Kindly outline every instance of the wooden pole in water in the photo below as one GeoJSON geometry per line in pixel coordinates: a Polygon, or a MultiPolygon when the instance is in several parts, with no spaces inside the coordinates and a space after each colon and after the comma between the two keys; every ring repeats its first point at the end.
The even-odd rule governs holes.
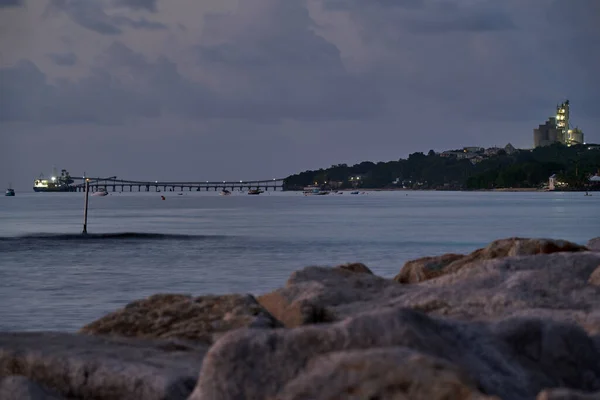
{"type": "Polygon", "coordinates": [[[88,206],[89,186],[89,181],[90,180],[86,179],[85,186],[85,197],[84,216],[83,229],[82,233],[83,235],[87,234],[87,224],[88,206]]]}

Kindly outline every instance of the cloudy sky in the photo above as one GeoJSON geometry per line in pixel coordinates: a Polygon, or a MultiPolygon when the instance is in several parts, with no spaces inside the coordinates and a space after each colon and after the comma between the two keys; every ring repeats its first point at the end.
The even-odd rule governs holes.
{"type": "Polygon", "coordinates": [[[532,128],[550,116],[557,102],[570,98],[574,122],[585,131],[587,142],[600,142],[600,0],[103,0],[0,0],[0,186],[12,181],[14,188],[30,190],[34,176],[50,173],[53,165],[73,173],[139,179],[269,179],[337,163],[398,159],[416,151],[441,150],[470,145],[532,147],[532,128]]]}

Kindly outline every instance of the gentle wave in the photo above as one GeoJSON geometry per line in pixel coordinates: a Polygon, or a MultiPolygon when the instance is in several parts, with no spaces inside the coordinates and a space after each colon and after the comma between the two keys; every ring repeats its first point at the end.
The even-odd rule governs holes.
{"type": "Polygon", "coordinates": [[[75,234],[53,233],[48,233],[28,234],[10,237],[0,237],[0,242],[15,241],[76,241],[99,240],[120,240],[125,239],[132,240],[192,240],[215,239],[230,237],[223,235],[197,235],[175,234],[155,233],[133,232],[119,232],[117,233],[101,233],[75,234]]]}

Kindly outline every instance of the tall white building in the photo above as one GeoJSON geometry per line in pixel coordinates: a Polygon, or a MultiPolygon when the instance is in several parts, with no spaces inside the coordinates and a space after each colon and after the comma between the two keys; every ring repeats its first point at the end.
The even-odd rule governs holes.
{"type": "Polygon", "coordinates": [[[568,100],[556,106],[556,115],[550,118],[543,124],[534,129],[534,147],[547,146],[556,143],[561,143],[568,146],[584,143],[584,136],[582,131],[578,128],[571,129],[570,124],[570,104],[568,100]]]}

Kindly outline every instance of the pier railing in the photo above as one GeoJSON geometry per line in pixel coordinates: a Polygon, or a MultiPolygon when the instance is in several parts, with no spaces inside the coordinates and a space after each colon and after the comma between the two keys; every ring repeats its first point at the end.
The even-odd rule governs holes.
{"type": "Polygon", "coordinates": [[[257,189],[268,191],[284,190],[284,179],[280,179],[240,181],[143,181],[119,179],[115,176],[106,178],[90,177],[71,177],[76,183],[72,185],[73,191],[85,191],[85,185],[87,181],[91,190],[96,191],[101,188],[113,192],[122,191],[130,192],[171,191],[194,191],[225,190],[238,191],[257,189]]]}

